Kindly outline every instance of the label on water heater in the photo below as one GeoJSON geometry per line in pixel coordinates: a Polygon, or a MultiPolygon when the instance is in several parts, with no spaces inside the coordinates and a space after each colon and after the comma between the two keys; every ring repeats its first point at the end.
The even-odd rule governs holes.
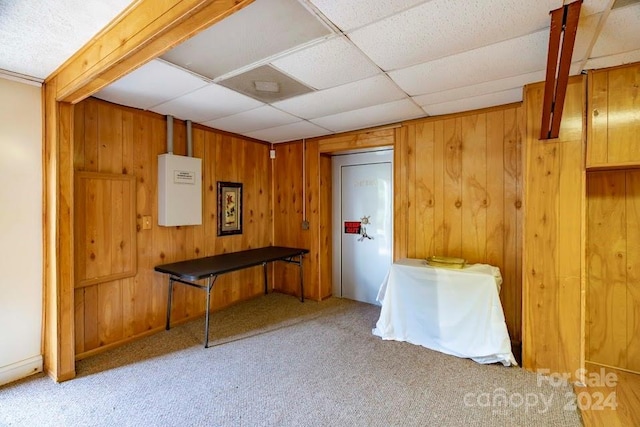
{"type": "Polygon", "coordinates": [[[174,183],[177,184],[195,184],[195,173],[192,171],[182,171],[174,170],[174,183]]]}
{"type": "Polygon", "coordinates": [[[345,221],[344,224],[344,233],[347,234],[360,234],[361,232],[361,222],[359,221],[345,221]]]}

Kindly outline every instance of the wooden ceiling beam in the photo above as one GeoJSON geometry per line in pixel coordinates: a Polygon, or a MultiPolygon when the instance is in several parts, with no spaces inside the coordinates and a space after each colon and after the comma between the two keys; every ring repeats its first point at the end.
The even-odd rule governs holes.
{"type": "Polygon", "coordinates": [[[46,79],[45,83],[56,77],[57,83],[56,101],[77,103],[130,72],[219,21],[252,3],[255,0],[137,0],[110,24],[46,79]]]}
{"type": "Polygon", "coordinates": [[[579,19],[582,0],[578,0],[551,12],[551,22],[549,48],[547,64],[540,139],[553,139],[558,137],[569,76],[574,45],[579,19]]]}
{"type": "Polygon", "coordinates": [[[558,58],[562,32],[562,24],[564,12],[564,7],[551,11],[550,37],[549,42],[545,84],[543,103],[541,133],[540,138],[545,140],[548,135],[550,128],[551,114],[555,89],[557,70],[558,58]]]}

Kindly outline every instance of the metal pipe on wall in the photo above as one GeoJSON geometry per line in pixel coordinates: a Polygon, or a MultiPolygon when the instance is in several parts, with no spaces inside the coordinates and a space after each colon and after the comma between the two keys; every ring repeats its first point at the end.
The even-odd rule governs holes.
{"type": "Polygon", "coordinates": [[[303,222],[307,222],[306,211],[306,139],[303,138],[302,143],[302,185],[303,183],[302,192],[302,206],[303,222]]]}
{"type": "Polygon", "coordinates": [[[193,154],[193,150],[192,129],[192,123],[191,119],[186,121],[187,141],[187,156],[192,158],[193,154]]]}
{"type": "Polygon", "coordinates": [[[173,116],[169,115],[166,116],[167,120],[167,151],[169,154],[173,154],[173,116]]]}

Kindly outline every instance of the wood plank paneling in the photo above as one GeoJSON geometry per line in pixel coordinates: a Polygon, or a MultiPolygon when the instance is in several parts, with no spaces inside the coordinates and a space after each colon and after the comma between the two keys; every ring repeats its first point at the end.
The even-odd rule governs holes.
{"type": "Polygon", "coordinates": [[[413,220],[416,225],[414,234],[415,240],[413,248],[408,249],[415,257],[424,258],[439,253],[434,251],[435,231],[436,227],[435,216],[435,185],[434,164],[436,163],[434,134],[435,122],[417,123],[408,125],[408,132],[410,139],[415,139],[415,153],[414,166],[417,171],[415,178],[414,203],[415,216],[413,220]]]}
{"type": "Polygon", "coordinates": [[[627,347],[627,369],[640,373],[640,171],[627,171],[626,192],[627,245],[627,335],[626,339],[627,347]]]}
{"type": "Polygon", "coordinates": [[[486,211],[488,200],[486,184],[487,179],[486,130],[486,114],[476,114],[461,118],[462,142],[462,174],[462,226],[461,230],[462,238],[461,256],[471,262],[475,263],[486,259],[487,230],[486,225],[487,216],[486,211]]]}
{"type": "Polygon", "coordinates": [[[590,71],[588,80],[589,88],[589,106],[590,110],[588,116],[588,132],[589,138],[587,146],[587,167],[604,164],[608,163],[608,139],[607,135],[608,123],[608,74],[605,72],[596,72],[590,71]]]}
{"type": "Polygon", "coordinates": [[[589,103],[590,113],[588,117],[589,135],[587,166],[635,166],[640,165],[640,93],[638,89],[640,85],[640,64],[636,63],[609,69],[589,71],[589,103]]]}
{"type": "MultiPolygon", "coordinates": [[[[276,157],[273,161],[274,203],[274,245],[309,248],[308,231],[301,232],[301,225],[303,218],[303,182],[302,165],[304,152],[302,142],[275,145],[276,157]]],[[[281,292],[293,295],[299,295],[299,271],[297,266],[281,263],[274,263],[274,288],[281,292]]],[[[318,288],[317,278],[313,283],[308,279],[305,283],[305,293],[318,288]]],[[[306,268],[309,264],[307,255],[305,259],[305,278],[309,277],[310,268],[306,268]]],[[[305,294],[308,298],[318,299],[318,295],[305,294]]]]}
{"type": "MultiPolygon", "coordinates": [[[[138,245],[134,255],[119,253],[121,236],[129,231],[118,222],[98,211],[92,213],[81,207],[76,209],[76,214],[102,221],[101,229],[111,228],[108,248],[96,248],[104,258],[96,258],[96,269],[110,270],[119,265],[125,269],[137,258],[137,274],[133,277],[92,285],[76,290],[75,327],[78,333],[75,340],[75,353],[81,358],[112,346],[163,328],[166,308],[167,277],[152,271],[156,264],[271,244],[271,195],[268,145],[221,133],[195,124],[193,134],[194,154],[203,159],[203,224],[199,226],[179,227],[161,227],[157,225],[157,155],[166,152],[166,118],[158,115],[115,105],[90,98],[79,104],[83,114],[76,114],[76,120],[82,123],[83,132],[75,131],[78,139],[74,153],[74,163],[77,169],[124,174],[135,178],[135,202],[129,201],[118,184],[109,188],[114,200],[109,205],[114,212],[126,211],[130,202],[136,209],[134,230],[138,245]],[[244,187],[244,222],[242,235],[218,237],[216,217],[216,181],[242,182],[244,187]],[[152,216],[152,229],[142,229],[143,216],[152,216]]],[[[222,276],[214,288],[212,306],[216,309],[263,293],[263,283],[261,267],[222,276]]],[[[177,286],[175,290],[172,320],[176,322],[203,314],[205,293],[200,290],[177,286]]],[[[174,120],[174,153],[186,155],[186,134],[184,121],[174,120]]]]}
{"type": "Polygon", "coordinates": [[[77,236],[74,247],[76,275],[76,288],[121,278],[135,276],[136,269],[135,196],[135,178],[129,175],[96,173],[79,171],[75,175],[75,232],[77,236]]]}
{"type": "Polygon", "coordinates": [[[309,225],[308,230],[301,226],[302,230],[301,232],[306,235],[307,245],[304,247],[310,249],[309,254],[305,255],[306,267],[303,272],[306,285],[305,293],[310,298],[317,300],[322,300],[322,292],[321,288],[323,280],[321,274],[324,269],[324,262],[329,261],[322,258],[321,235],[321,231],[322,227],[320,209],[321,179],[321,171],[319,145],[318,140],[305,141],[303,141],[305,164],[304,184],[306,187],[305,197],[303,201],[305,205],[306,220],[309,225]]]}
{"type": "MultiPolygon", "coordinates": [[[[520,342],[521,290],[521,279],[517,272],[517,264],[521,255],[518,244],[521,234],[517,217],[520,211],[520,190],[518,186],[519,151],[522,125],[518,118],[522,107],[509,106],[502,109],[495,109],[447,118],[412,121],[401,129],[409,145],[415,145],[415,156],[405,156],[403,161],[406,171],[415,170],[415,178],[408,171],[406,181],[415,181],[413,196],[409,184],[404,184],[404,194],[396,194],[395,198],[413,200],[405,224],[408,236],[416,237],[407,239],[406,252],[409,258],[424,258],[431,255],[463,256],[470,262],[488,263],[500,267],[503,278],[501,297],[509,332],[513,341],[520,342]]],[[[396,146],[406,144],[399,140],[396,146]]]]}
{"type": "MultiPolygon", "coordinates": [[[[406,175],[406,196],[405,201],[406,205],[406,220],[409,225],[416,224],[416,210],[418,207],[416,197],[416,138],[415,127],[407,130],[406,135],[407,139],[405,147],[405,155],[404,155],[406,175]]],[[[416,231],[409,228],[406,233],[407,253],[411,254],[416,252],[416,231]]]]}
{"type": "MultiPolygon", "coordinates": [[[[520,342],[522,280],[520,272],[521,240],[521,144],[524,123],[521,105],[511,105],[450,117],[415,120],[392,129],[355,132],[337,136],[318,138],[320,153],[342,152],[363,147],[360,141],[367,140],[367,148],[394,146],[394,260],[405,257],[422,258],[432,255],[466,256],[470,262],[490,263],[500,267],[503,277],[502,299],[507,325],[513,342],[520,342]]],[[[274,161],[274,236],[277,244],[299,245],[328,254],[321,216],[331,214],[324,211],[322,199],[330,197],[330,192],[315,175],[321,174],[324,161],[327,175],[330,168],[329,160],[320,159],[320,172],[311,163],[317,156],[311,146],[307,140],[307,204],[309,219],[314,218],[313,197],[317,194],[311,184],[322,186],[319,223],[310,220],[311,234],[299,230],[298,225],[302,219],[302,142],[275,145],[276,157],[274,161]],[[311,237],[318,232],[323,236],[317,243],[311,237]]],[[[315,275],[320,268],[320,278],[329,273],[312,255],[306,264],[305,283],[314,288],[320,279],[320,294],[307,294],[313,298],[325,298],[332,288],[315,275]]],[[[284,282],[277,289],[295,294],[299,282],[295,268],[277,267],[277,277],[284,282]]]]}
{"type": "Polygon", "coordinates": [[[320,254],[320,299],[328,298],[332,293],[332,193],[332,168],[331,157],[327,155],[321,155],[320,158],[320,254]]]}
{"type": "Polygon", "coordinates": [[[569,374],[574,380],[578,369],[584,366],[582,351],[583,344],[584,298],[583,277],[585,205],[584,139],[584,81],[582,76],[570,79],[564,106],[563,120],[558,139],[538,141],[543,92],[543,84],[530,85],[525,87],[526,135],[524,212],[523,283],[523,366],[530,370],[546,369],[552,372],[569,374]]]}
{"type": "Polygon", "coordinates": [[[626,239],[625,172],[601,172],[590,173],[588,184],[588,210],[587,273],[588,277],[587,300],[587,319],[588,331],[587,360],[616,367],[626,367],[626,280],[626,239]]]}
{"type": "Polygon", "coordinates": [[[407,153],[407,149],[408,133],[410,128],[403,126],[402,128],[398,128],[395,133],[394,158],[394,205],[393,210],[394,214],[393,261],[407,257],[408,243],[408,215],[409,203],[407,197],[408,180],[407,153]]]}
{"type": "Polygon", "coordinates": [[[444,141],[445,145],[444,158],[444,198],[445,212],[447,212],[444,217],[444,230],[443,249],[446,256],[462,257],[462,234],[463,230],[462,215],[462,146],[461,123],[460,118],[453,119],[445,119],[443,123],[444,141]]]}
{"type": "MultiPolygon", "coordinates": [[[[505,178],[507,174],[504,163],[506,132],[504,119],[507,112],[515,115],[515,109],[486,113],[486,165],[482,173],[486,183],[486,193],[483,202],[486,212],[485,260],[490,264],[505,266],[501,270],[503,275],[511,274],[513,270],[505,268],[507,260],[504,254],[505,246],[505,232],[506,228],[505,219],[505,208],[510,213],[509,217],[515,218],[513,207],[505,206],[505,178]],[[496,171],[502,171],[502,173],[493,173],[496,171]]],[[[515,286],[505,286],[503,302],[510,301],[513,297],[510,293],[515,291],[515,286]]],[[[515,182],[510,182],[510,191],[515,190],[515,182]]],[[[506,318],[513,318],[513,313],[509,314],[506,318]]],[[[510,255],[509,260],[515,261],[514,257],[510,255]]],[[[509,305],[508,309],[513,310],[513,304],[509,305]]],[[[511,254],[515,254],[515,248],[513,248],[511,254]]],[[[506,282],[506,277],[502,280],[506,282]]]]}
{"type": "MultiPolygon", "coordinates": [[[[502,164],[504,169],[502,176],[503,188],[502,212],[503,228],[502,226],[503,244],[502,248],[503,266],[501,270],[504,284],[500,295],[506,319],[514,319],[507,324],[511,338],[521,337],[521,309],[522,303],[521,286],[522,276],[519,267],[521,263],[522,234],[521,211],[521,191],[519,173],[522,169],[521,158],[521,139],[524,128],[519,122],[523,108],[503,110],[503,127],[504,131],[502,164]]],[[[488,259],[492,264],[494,253],[492,244],[488,243],[488,259]]],[[[499,162],[500,154],[492,154],[488,159],[499,162]]],[[[493,199],[490,206],[494,206],[493,210],[500,201],[493,199]]],[[[496,178],[491,173],[490,180],[496,178]]],[[[499,256],[496,249],[495,258],[499,256]]],[[[491,217],[497,215],[492,212],[491,217]]]]}
{"type": "Polygon", "coordinates": [[[606,171],[590,172],[588,176],[587,259],[587,326],[586,359],[590,362],[640,373],[640,282],[638,273],[640,269],[640,188],[640,172],[636,170],[626,171],[606,171]]]}

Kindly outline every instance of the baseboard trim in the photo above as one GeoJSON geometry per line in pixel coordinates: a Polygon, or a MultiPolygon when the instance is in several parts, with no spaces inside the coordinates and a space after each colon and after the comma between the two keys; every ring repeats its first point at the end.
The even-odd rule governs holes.
{"type": "Polygon", "coordinates": [[[8,383],[13,382],[31,375],[43,371],[43,360],[42,355],[38,355],[0,368],[0,386],[8,383]]]}

